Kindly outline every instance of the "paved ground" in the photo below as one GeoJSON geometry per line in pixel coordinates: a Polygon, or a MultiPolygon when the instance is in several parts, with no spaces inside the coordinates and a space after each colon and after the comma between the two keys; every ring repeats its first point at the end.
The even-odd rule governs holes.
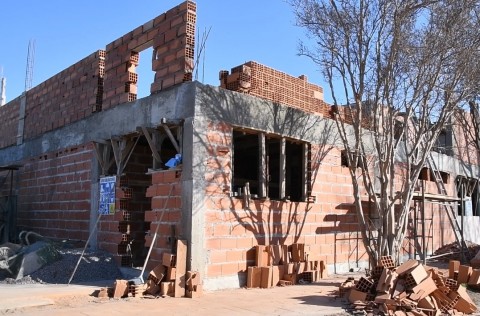
{"type": "Polygon", "coordinates": [[[135,314],[150,315],[162,313],[164,315],[222,315],[345,315],[345,301],[336,296],[338,285],[346,279],[346,275],[331,277],[314,284],[279,287],[268,289],[241,289],[218,291],[210,293],[205,293],[203,297],[194,299],[182,298],[165,298],[151,299],[137,298],[115,299],[101,299],[91,296],[94,291],[99,289],[101,285],[95,286],[73,285],[0,285],[0,314],[45,315],[115,315],[119,314],[130,315],[135,314]]]}

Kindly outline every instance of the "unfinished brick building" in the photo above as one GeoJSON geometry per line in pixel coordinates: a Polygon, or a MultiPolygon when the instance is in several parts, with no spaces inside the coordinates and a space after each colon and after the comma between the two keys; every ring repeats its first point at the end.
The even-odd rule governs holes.
{"type": "MultiPolygon", "coordinates": [[[[90,246],[114,253],[121,266],[142,266],[147,251],[152,245],[153,232],[159,228],[149,268],[161,262],[161,254],[172,251],[177,237],[188,241],[188,269],[200,271],[205,289],[217,289],[245,285],[247,267],[255,264],[254,246],[303,243],[309,246],[311,255],[325,261],[331,273],[366,266],[368,260],[357,229],[350,176],[342,158],[342,145],[336,142],[335,126],[329,105],[324,102],[322,88],[308,82],[306,77],[294,77],[254,62],[250,62],[220,73],[220,88],[191,82],[194,62],[196,3],[186,1],[123,36],[25,93],[0,108],[0,188],[5,211],[0,216],[3,240],[13,240],[20,229],[29,229],[48,237],[86,241],[92,232],[90,246]],[[150,96],[137,100],[137,76],[135,69],[139,62],[151,62],[155,75],[150,96]],[[99,216],[101,180],[115,175],[115,205],[99,216]],[[151,61],[139,60],[139,52],[153,46],[154,53],[151,61]],[[169,169],[165,164],[177,154],[181,155],[181,163],[169,169]]],[[[436,165],[442,172],[450,196],[457,196],[457,178],[467,179],[473,183],[470,192],[474,212],[465,223],[465,239],[478,242],[474,227],[478,227],[476,181],[478,177],[477,162],[457,151],[451,131],[444,135],[443,143],[451,146],[449,152],[435,154],[436,165]]],[[[423,215],[427,222],[423,250],[431,254],[437,248],[454,240],[451,225],[438,207],[432,207],[423,215]]],[[[437,193],[430,171],[426,168],[422,179],[431,193],[437,193]]],[[[419,235],[420,223],[412,214],[411,236],[419,235]]],[[[413,241],[405,244],[405,256],[415,256],[413,241]]]]}

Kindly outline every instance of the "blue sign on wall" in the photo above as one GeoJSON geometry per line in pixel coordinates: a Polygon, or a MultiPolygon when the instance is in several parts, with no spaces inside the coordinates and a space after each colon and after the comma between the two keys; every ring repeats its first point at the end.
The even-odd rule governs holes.
{"type": "Polygon", "coordinates": [[[114,214],[115,210],[115,196],[116,176],[106,177],[100,178],[100,194],[99,209],[99,213],[103,215],[114,214]]]}

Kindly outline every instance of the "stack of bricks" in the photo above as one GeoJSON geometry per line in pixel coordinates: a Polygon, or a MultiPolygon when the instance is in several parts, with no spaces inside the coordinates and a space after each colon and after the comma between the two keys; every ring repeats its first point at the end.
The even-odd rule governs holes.
{"type": "Polygon", "coordinates": [[[153,46],[154,53],[152,57],[152,69],[155,73],[154,81],[151,86],[150,92],[155,93],[177,84],[192,80],[192,75],[194,64],[194,55],[196,15],[196,4],[192,1],[188,0],[128,33],[107,45],[106,52],[105,79],[103,109],[107,109],[122,103],[130,102],[136,100],[138,75],[135,70],[139,62],[139,52],[153,46]]]}
{"type": "Polygon", "coordinates": [[[135,209],[134,203],[132,201],[134,197],[134,188],[128,186],[129,177],[123,176],[119,179],[119,184],[116,188],[116,207],[119,220],[118,225],[118,229],[121,234],[121,239],[118,245],[117,253],[120,257],[121,266],[137,266],[142,264],[144,251],[145,237],[145,233],[149,228],[149,223],[146,223],[144,219],[144,212],[135,209]]]}
{"type": "Polygon", "coordinates": [[[269,287],[292,285],[298,283],[308,283],[315,282],[327,276],[327,272],[325,262],[318,259],[313,252],[307,250],[306,244],[293,244],[289,247],[286,245],[268,245],[270,246],[261,245],[255,246],[255,251],[256,257],[255,266],[248,267],[247,274],[247,288],[271,288],[269,287]]]}
{"type": "Polygon", "coordinates": [[[369,276],[361,277],[356,283],[349,280],[340,286],[339,292],[347,296],[349,301],[354,305],[356,310],[362,309],[373,314],[398,315],[438,315],[442,312],[449,315],[461,315],[476,312],[476,306],[470,298],[462,284],[477,285],[480,281],[480,270],[474,273],[471,267],[463,266],[457,261],[451,261],[448,276],[444,274],[436,268],[424,266],[415,260],[409,260],[397,267],[390,256],[385,256],[380,258],[379,264],[369,276]]]}
{"type": "Polygon", "coordinates": [[[222,88],[245,93],[269,100],[308,112],[320,114],[326,117],[332,117],[331,107],[323,101],[323,89],[319,86],[307,82],[307,78],[303,75],[297,78],[252,61],[242,65],[232,68],[230,73],[224,70],[220,71],[219,77],[222,88]]]}
{"type": "Polygon", "coordinates": [[[152,251],[149,263],[149,267],[154,267],[163,261],[162,253],[167,252],[172,248],[173,242],[176,236],[173,233],[177,235],[181,234],[180,227],[180,223],[182,218],[181,213],[181,172],[177,170],[162,170],[151,173],[152,181],[151,187],[147,187],[146,196],[151,198],[151,210],[145,212],[145,220],[151,223],[150,235],[145,236],[146,240],[145,247],[154,247],[152,251]],[[158,231],[155,243],[153,241],[154,231],[158,231]]]}

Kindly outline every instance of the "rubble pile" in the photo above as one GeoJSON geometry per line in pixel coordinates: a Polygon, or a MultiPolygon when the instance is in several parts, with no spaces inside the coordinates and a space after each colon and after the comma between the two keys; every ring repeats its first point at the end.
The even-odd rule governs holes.
{"type": "Polygon", "coordinates": [[[394,262],[390,256],[385,256],[380,259],[379,265],[370,271],[370,275],[356,280],[350,278],[340,285],[339,292],[340,296],[346,297],[353,306],[353,309],[371,315],[420,316],[433,316],[445,314],[452,315],[472,314],[477,308],[467,293],[465,285],[478,285],[480,281],[480,270],[468,266],[460,265],[460,261],[450,260],[448,276],[435,268],[422,265],[416,260],[408,260],[399,266],[395,266],[394,262]]]}
{"type": "MultiPolygon", "coordinates": [[[[453,260],[457,260],[461,259],[462,255],[462,249],[458,243],[459,242],[454,242],[443,246],[435,251],[434,255],[444,255],[442,258],[446,261],[453,260]]],[[[474,257],[480,250],[480,245],[469,241],[465,241],[467,247],[466,252],[468,258],[474,257]]]]}

